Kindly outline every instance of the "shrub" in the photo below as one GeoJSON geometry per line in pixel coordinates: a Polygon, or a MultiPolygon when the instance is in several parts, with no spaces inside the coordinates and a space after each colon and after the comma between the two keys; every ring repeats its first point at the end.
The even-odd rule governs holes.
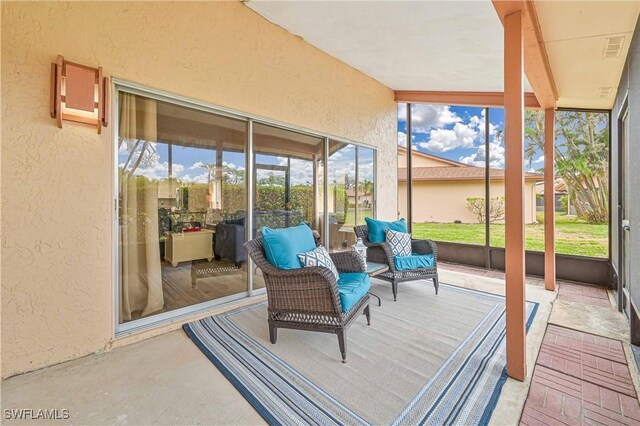
{"type": "MultiPolygon", "coordinates": [[[[481,197],[469,197],[467,200],[467,210],[476,216],[478,223],[485,223],[485,198],[481,197]]],[[[489,218],[489,222],[492,223],[498,222],[504,220],[504,197],[495,197],[490,199],[489,218]]]]}

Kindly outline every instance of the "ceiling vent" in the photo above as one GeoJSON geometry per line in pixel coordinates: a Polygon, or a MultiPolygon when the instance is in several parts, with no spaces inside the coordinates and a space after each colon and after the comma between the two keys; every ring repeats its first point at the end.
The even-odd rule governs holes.
{"type": "Polygon", "coordinates": [[[607,37],[603,53],[603,57],[606,59],[610,59],[619,58],[621,52],[625,37],[623,36],[616,36],[612,37],[607,37]]]}
{"type": "Polygon", "coordinates": [[[597,97],[600,99],[605,99],[610,98],[611,95],[613,91],[613,87],[599,87],[597,91],[597,97]]]}

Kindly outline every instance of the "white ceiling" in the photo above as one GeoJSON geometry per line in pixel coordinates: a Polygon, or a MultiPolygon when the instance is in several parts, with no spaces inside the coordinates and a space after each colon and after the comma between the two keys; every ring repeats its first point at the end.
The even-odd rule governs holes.
{"type": "Polygon", "coordinates": [[[640,11],[640,1],[576,1],[572,2],[546,1],[537,1],[535,3],[544,42],[559,95],[558,106],[565,107],[610,109],[613,105],[619,83],[633,33],[640,11]],[[622,48],[617,56],[606,59],[604,52],[609,37],[624,37],[622,48]],[[599,90],[611,88],[609,95],[599,95],[599,90]]]}
{"type": "MultiPolygon", "coordinates": [[[[314,46],[395,90],[476,91],[503,91],[503,27],[490,0],[460,2],[452,1],[252,1],[244,3],[270,21],[301,37],[314,46]]],[[[527,82],[526,91],[532,91],[527,82]]]]}
{"type": "MultiPolygon", "coordinates": [[[[503,28],[491,0],[461,1],[269,1],[251,0],[244,3],[268,20],[301,37],[314,46],[395,90],[450,91],[503,91],[503,28]]],[[[539,1],[535,3],[545,45],[559,96],[558,106],[608,109],[612,107],[633,32],[640,10],[640,1],[539,1]],[[617,58],[604,58],[603,53],[607,37],[625,36],[622,50],[617,58]],[[611,88],[611,95],[603,97],[601,88],[611,88]]],[[[525,91],[533,90],[525,80],[525,91]]]]}

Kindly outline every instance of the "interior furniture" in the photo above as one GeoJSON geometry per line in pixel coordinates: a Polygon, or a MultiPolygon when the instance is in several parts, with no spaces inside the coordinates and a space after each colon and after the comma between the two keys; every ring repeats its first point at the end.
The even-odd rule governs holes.
{"type": "Polygon", "coordinates": [[[228,259],[235,263],[236,266],[239,266],[246,261],[246,252],[243,245],[246,239],[245,232],[244,219],[231,222],[223,222],[216,225],[216,232],[215,237],[214,252],[216,260],[224,259],[228,259]]]}
{"type": "Polygon", "coordinates": [[[168,234],[165,245],[165,260],[175,267],[181,262],[206,259],[210,262],[213,258],[213,239],[214,231],[207,229],[201,229],[200,231],[188,232],[176,232],[168,234]]]}
{"type": "Polygon", "coordinates": [[[370,283],[362,258],[354,252],[329,253],[339,273],[338,280],[329,268],[316,266],[293,269],[278,269],[266,259],[261,237],[250,241],[245,245],[249,254],[257,266],[262,270],[267,292],[268,306],[268,321],[271,344],[275,344],[277,340],[277,328],[285,328],[337,334],[343,364],[346,362],[347,349],[346,344],[346,330],[363,313],[370,325],[369,296],[367,292],[370,287],[370,283]]]}
{"type": "MultiPolygon", "coordinates": [[[[246,252],[244,246],[246,240],[245,225],[245,212],[239,212],[239,217],[227,217],[223,222],[216,224],[216,232],[214,248],[216,259],[229,259],[238,266],[246,261],[246,252]]],[[[257,230],[264,226],[275,229],[283,228],[298,225],[305,220],[301,212],[293,210],[270,210],[268,211],[255,211],[254,216],[252,237],[257,236],[257,230]]]]}
{"type": "Polygon", "coordinates": [[[411,243],[413,256],[417,257],[430,255],[432,257],[431,266],[422,267],[411,269],[397,268],[396,262],[390,244],[386,242],[372,243],[369,239],[369,233],[367,225],[361,225],[353,228],[358,238],[362,238],[363,243],[367,246],[367,259],[372,262],[378,263],[382,263],[388,266],[389,270],[381,273],[376,276],[378,278],[392,283],[392,289],[394,300],[397,300],[398,284],[402,282],[425,279],[432,279],[434,284],[436,294],[438,293],[439,283],[437,268],[437,247],[434,241],[428,240],[420,240],[412,239],[411,243]]]}
{"type": "Polygon", "coordinates": [[[350,249],[352,245],[356,242],[356,238],[348,224],[347,225],[336,223],[330,223],[329,225],[330,239],[329,237],[330,246],[330,250],[343,250],[350,249]]]}
{"type": "Polygon", "coordinates": [[[191,265],[191,280],[192,288],[197,288],[197,279],[219,276],[223,272],[227,277],[230,272],[240,273],[241,267],[235,266],[222,266],[220,263],[207,261],[199,261],[201,262],[194,261],[191,265]]]}
{"type": "MultiPolygon", "coordinates": [[[[389,271],[389,267],[386,264],[373,262],[368,260],[366,263],[366,272],[370,277],[374,277],[383,273],[389,271]]],[[[381,306],[381,301],[380,297],[373,293],[369,291],[369,295],[375,297],[378,301],[379,306],[381,306]]]]}

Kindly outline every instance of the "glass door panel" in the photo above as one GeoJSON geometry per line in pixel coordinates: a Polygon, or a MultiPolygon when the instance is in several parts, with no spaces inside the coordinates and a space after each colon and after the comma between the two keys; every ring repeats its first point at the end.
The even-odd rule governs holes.
{"type": "Polygon", "coordinates": [[[120,91],[118,99],[119,110],[118,149],[118,226],[119,306],[118,320],[120,324],[190,307],[201,303],[247,293],[247,284],[243,244],[245,240],[243,234],[221,227],[223,221],[232,217],[241,217],[245,209],[244,168],[244,149],[246,138],[246,123],[200,110],[120,91]]]}
{"type": "MultiPolygon", "coordinates": [[[[304,223],[314,230],[321,244],[321,213],[323,204],[322,189],[322,172],[324,139],[260,123],[255,123],[253,139],[254,153],[254,178],[253,187],[254,211],[253,220],[254,236],[259,235],[261,227],[268,227],[273,229],[290,227],[304,223]]],[[[256,269],[254,277],[254,288],[264,287],[264,281],[260,271],[256,269]]]]}

